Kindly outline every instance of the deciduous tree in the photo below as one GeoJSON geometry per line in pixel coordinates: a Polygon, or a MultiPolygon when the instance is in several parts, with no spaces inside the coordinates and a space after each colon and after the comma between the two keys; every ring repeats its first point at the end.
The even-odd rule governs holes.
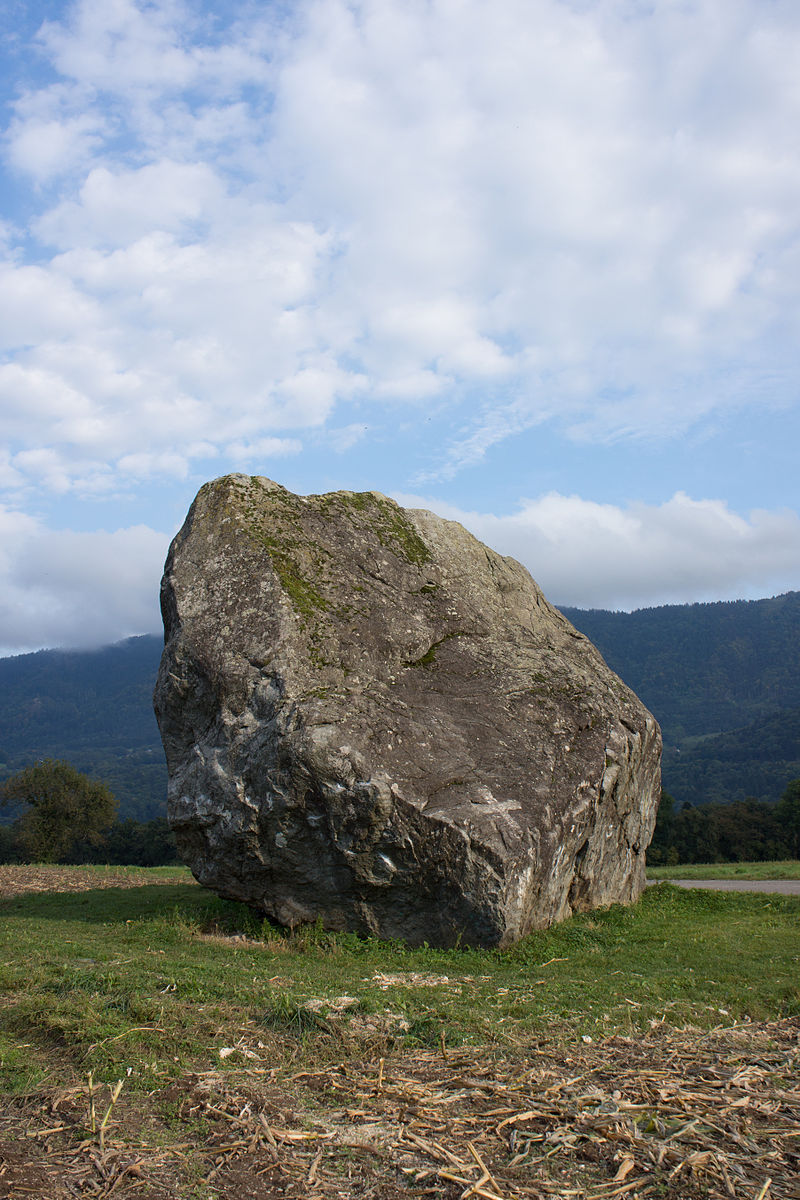
{"type": "Polygon", "coordinates": [[[116,802],[109,788],[104,784],[91,780],[66,762],[48,759],[21,771],[6,781],[2,789],[4,804],[17,803],[26,806],[14,825],[21,854],[30,861],[53,862],[63,858],[78,839],[97,845],[115,817],[116,802]]]}

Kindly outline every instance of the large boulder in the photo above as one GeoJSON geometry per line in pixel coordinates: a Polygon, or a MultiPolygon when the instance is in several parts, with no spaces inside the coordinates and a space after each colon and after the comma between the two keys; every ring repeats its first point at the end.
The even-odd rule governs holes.
{"type": "Polygon", "coordinates": [[[169,552],[162,587],[165,647],[154,698],[169,769],[168,811],[181,855],[201,883],[288,926],[321,918],[325,926],[438,945],[504,945],[579,910],[636,899],[644,884],[645,850],[652,834],[660,782],[660,732],[654,719],[593,648],[547,600],[522,565],[487,548],[459,525],[425,511],[405,510],[378,492],[297,496],[265,478],[230,475],[203,486],[169,552]]]}

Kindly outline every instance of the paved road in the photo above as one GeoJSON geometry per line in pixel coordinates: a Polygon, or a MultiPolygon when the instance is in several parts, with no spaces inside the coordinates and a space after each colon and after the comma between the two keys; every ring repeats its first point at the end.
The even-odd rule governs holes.
{"type": "MultiPolygon", "coordinates": [[[[697,888],[724,891],[750,891],[785,894],[790,895],[800,895],[800,880],[760,880],[756,881],[736,880],[670,880],[662,882],[669,882],[679,887],[690,889],[697,888]]],[[[652,884],[660,881],[648,881],[652,884]]]]}

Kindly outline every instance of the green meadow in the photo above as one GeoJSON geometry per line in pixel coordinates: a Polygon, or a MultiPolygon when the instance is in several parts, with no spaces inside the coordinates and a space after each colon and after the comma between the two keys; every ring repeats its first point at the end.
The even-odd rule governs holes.
{"type": "Polygon", "coordinates": [[[420,1047],[482,1046],[511,1051],[543,1036],[569,1041],[645,1031],[655,1023],[703,1028],[800,1014],[800,898],[678,889],[666,883],[648,888],[638,903],[577,916],[550,930],[534,933],[509,950],[434,949],[328,933],[314,926],[286,934],[241,906],[222,901],[174,871],[136,869],[125,888],[94,886],[103,868],[86,868],[86,891],[28,893],[7,899],[0,906],[0,1071],[5,1091],[18,1093],[86,1078],[126,1080],[126,1090],[145,1089],[181,1074],[269,1062],[299,1065],[420,1047]]]}
{"type": "Polygon", "coordinates": [[[800,880],[800,861],[794,860],[779,861],[735,862],[652,867],[647,870],[648,879],[657,880],[800,880]]]}

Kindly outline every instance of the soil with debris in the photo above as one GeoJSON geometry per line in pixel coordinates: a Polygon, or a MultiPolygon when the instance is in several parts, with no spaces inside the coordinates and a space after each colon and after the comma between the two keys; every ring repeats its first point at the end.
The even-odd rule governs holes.
{"type": "Polygon", "coordinates": [[[123,867],[117,868],[111,867],[90,871],[84,866],[1,864],[0,869],[0,900],[25,894],[47,892],[78,892],[90,889],[119,888],[136,888],[149,885],[188,884],[193,882],[184,869],[176,866],[174,875],[162,874],[156,875],[144,869],[137,871],[123,867]]]}
{"type": "Polygon", "coordinates": [[[564,1044],[539,1039],[513,1057],[472,1049],[411,1052],[293,1074],[263,1068],[193,1074],[149,1095],[123,1090],[115,1103],[106,1085],[82,1086],[5,1100],[0,1111],[0,1197],[115,1197],[119,1200],[164,1200],[201,1195],[226,1200],[404,1200],[411,1197],[490,1200],[607,1200],[619,1198],[795,1200],[800,1197],[800,1017],[776,1022],[677,1032],[660,1023],[642,1037],[564,1044]]]}

